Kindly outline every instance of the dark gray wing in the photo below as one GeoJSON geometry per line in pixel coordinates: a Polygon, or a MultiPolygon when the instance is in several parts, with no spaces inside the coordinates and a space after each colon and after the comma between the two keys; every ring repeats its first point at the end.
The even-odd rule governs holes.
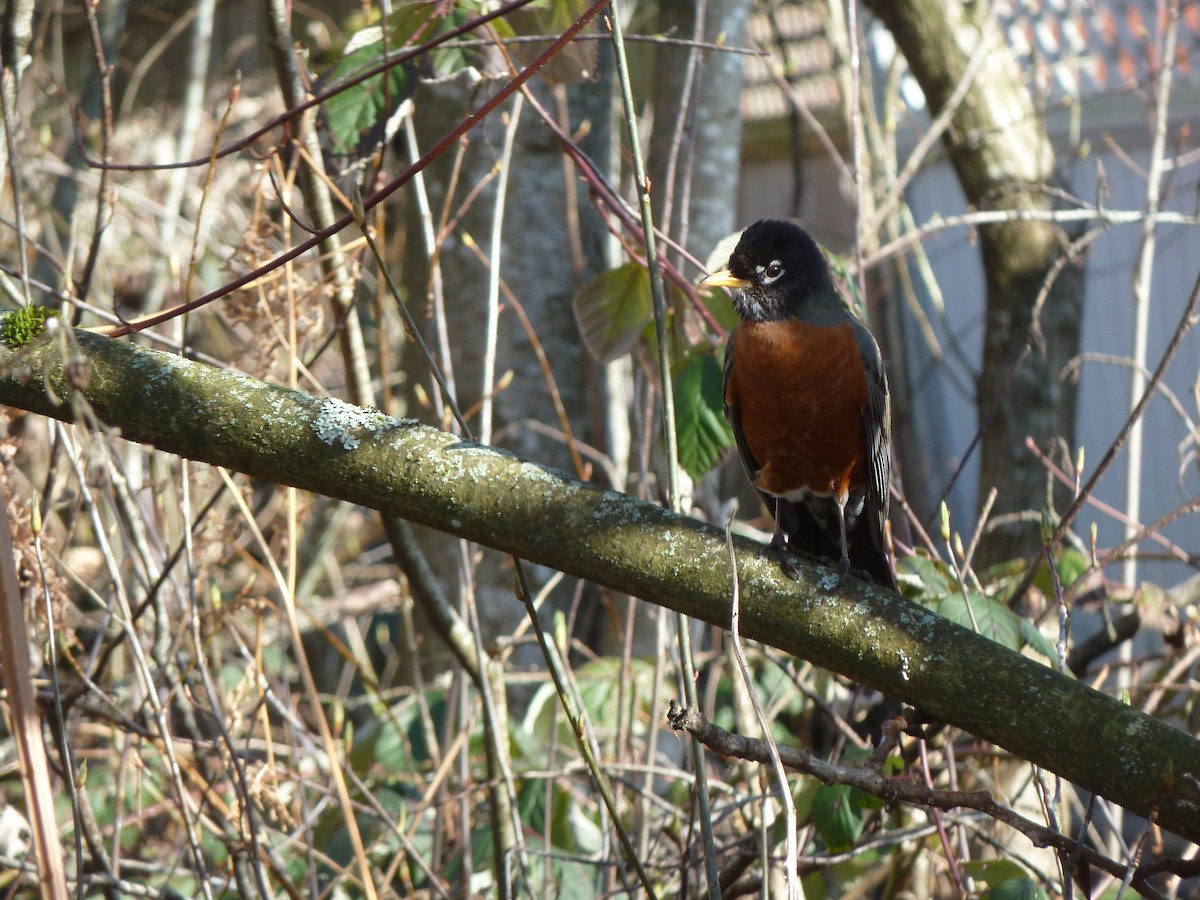
{"type": "Polygon", "coordinates": [[[883,559],[893,588],[895,584],[884,546],[884,524],[887,520],[890,502],[891,458],[890,413],[890,395],[881,354],[878,345],[868,329],[860,323],[856,323],[856,340],[863,357],[867,379],[868,399],[863,412],[864,429],[868,444],[868,478],[864,512],[871,541],[883,559]]]}
{"type": "Polygon", "coordinates": [[[757,477],[761,467],[747,446],[741,424],[740,410],[736,397],[730,397],[730,381],[733,356],[733,344],[736,327],[730,333],[726,341],[723,374],[722,394],[724,414],[733,431],[740,460],[752,484],[757,477]]]}

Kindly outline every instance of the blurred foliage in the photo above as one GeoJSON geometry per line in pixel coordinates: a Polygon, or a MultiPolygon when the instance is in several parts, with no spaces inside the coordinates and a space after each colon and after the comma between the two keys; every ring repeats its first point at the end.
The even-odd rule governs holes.
{"type": "MultiPolygon", "coordinates": [[[[124,441],[78,405],[75,429],[0,409],[0,463],[5,464],[24,613],[32,624],[29,664],[52,738],[65,735],[75,780],[69,785],[59,742],[49,743],[69,872],[91,877],[83,896],[256,896],[256,875],[278,896],[361,896],[348,822],[357,826],[376,885],[402,896],[496,894],[496,798],[512,792],[514,823],[525,853],[500,860],[529,896],[589,897],[637,891],[610,818],[579,755],[576,732],[546,674],[529,663],[527,626],[484,637],[507,701],[505,771],[492,771],[479,689],[424,615],[422,595],[400,574],[379,518],[363,510],[190,463],[124,441]],[[351,813],[339,806],[334,774],[345,776],[351,813]],[[282,598],[292,591],[298,612],[292,624],[282,598]]],[[[32,146],[15,143],[25,224],[4,231],[5,284],[14,298],[26,250],[45,298],[78,289],[89,248],[96,250],[95,278],[77,310],[90,328],[139,315],[160,266],[169,300],[207,290],[294,247],[301,217],[276,190],[301,162],[290,122],[247,150],[190,173],[178,208],[164,209],[174,172],[103,170],[106,187],[68,210],[55,205],[68,188],[97,192],[101,176],[75,159],[76,143],[99,148],[99,125],[78,118],[73,83],[51,58],[65,34],[48,32],[19,98],[32,146]],[[166,243],[159,217],[186,228],[166,243]]],[[[697,628],[697,671],[677,674],[666,613],[642,604],[651,637],[625,624],[625,597],[569,585],[575,632],[560,628],[570,687],[587,713],[583,739],[595,745],[624,826],[661,896],[699,895],[703,878],[691,752],[662,720],[684,677],[697,679],[706,716],[731,732],[760,735],[722,632],[697,628]],[[620,642],[602,657],[598,633],[620,642]]],[[[308,60],[317,73],[313,94],[338,88],[320,109],[329,150],[346,159],[387,151],[390,123],[419,78],[457,73],[514,32],[504,22],[352,85],[346,83],[398,50],[448,32],[491,4],[459,1],[400,4],[386,21],[358,9],[346,33],[320,10],[294,6],[296,20],[337,38],[308,60]]],[[[935,812],[919,806],[889,806],[855,788],[793,776],[806,897],[955,895],[957,890],[935,812]]],[[[308,256],[155,336],[168,347],[262,378],[336,396],[348,381],[336,351],[344,311],[330,308],[331,280],[308,256]]],[[[803,746],[838,765],[863,766],[889,702],[837,675],[750,645],[748,677],[777,743],[803,746]]],[[[680,464],[696,480],[729,455],[733,439],[723,416],[721,352],[736,318],[723,291],[692,292],[682,278],[667,285],[667,318],[680,464]]],[[[905,596],[997,642],[1057,664],[1057,648],[1038,623],[1057,600],[1048,565],[1036,577],[1042,609],[1009,608],[1023,559],[973,574],[921,550],[898,561],[905,596]]],[[[771,769],[708,754],[706,775],[719,861],[741,875],[729,892],[760,892],[784,845],[782,809],[771,769]]],[[[932,728],[925,741],[903,735],[883,773],[933,786],[989,791],[1039,817],[1047,796],[1027,765],[951,728],[932,728]]],[[[634,258],[585,283],[573,296],[581,340],[596,361],[630,358],[635,383],[659,384],[648,273],[634,258]]],[[[956,810],[950,851],[978,897],[1045,897],[1059,877],[1057,859],[1030,846],[1012,851],[1013,830],[956,810]]],[[[1164,647],[1131,666],[1126,696],[1195,731],[1200,705],[1181,657],[1196,628],[1165,594],[1142,585],[1132,599],[1099,599],[1146,612],[1164,647]]],[[[221,62],[195,142],[201,156],[275,117],[278,88],[258,72],[238,94],[228,74],[266,41],[241,17],[219,22],[240,46],[214,49],[221,62]]],[[[175,33],[138,39],[147,60],[114,54],[111,73],[132,107],[113,122],[112,159],[139,162],[178,158],[176,107],[137,105],[144,61],[181,66],[175,33]]],[[[386,404],[396,404],[406,338],[359,247],[343,247],[372,341],[368,363],[386,404]]],[[[440,586],[466,607],[484,567],[513,578],[507,561],[445,539],[446,555],[467,562],[440,586]]],[[[555,35],[581,12],[582,0],[541,0],[520,36],[555,35]]],[[[35,339],[58,310],[36,305],[6,315],[0,338],[11,348],[35,339]]],[[[457,216],[480,197],[487,183],[462,184],[432,216],[442,241],[460,241],[457,216]]],[[[1061,588],[1073,596],[1092,574],[1088,557],[1072,547],[1053,551],[1061,588]]],[[[403,246],[411,219],[399,198],[372,211],[378,235],[403,246]]],[[[17,828],[0,828],[5,863],[21,855],[20,794],[10,765],[3,811],[17,816],[17,828]]],[[[0,871],[4,891],[32,895],[39,888],[27,871],[0,871]]],[[[637,410],[633,450],[654,446],[656,425],[637,410]]],[[[93,56],[68,41],[60,52],[73,70],[93,56]]],[[[725,264],[734,234],[708,259],[709,270],[725,264]]],[[[620,488],[654,490],[653,472],[620,488]]],[[[577,356],[551,365],[586,366],[582,347],[577,356]]]]}

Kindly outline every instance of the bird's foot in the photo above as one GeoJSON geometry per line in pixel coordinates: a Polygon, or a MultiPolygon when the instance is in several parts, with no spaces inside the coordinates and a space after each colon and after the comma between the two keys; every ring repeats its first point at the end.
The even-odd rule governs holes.
{"type": "Polygon", "coordinates": [[[847,573],[870,584],[875,584],[879,583],[875,576],[865,569],[850,567],[847,573]]]}
{"type": "Polygon", "coordinates": [[[839,562],[825,557],[817,561],[822,564],[835,569],[838,573],[837,580],[825,584],[826,588],[831,592],[840,587],[848,574],[869,584],[877,584],[878,582],[874,575],[866,569],[857,568],[850,565],[849,559],[844,557],[839,562]]]}
{"type": "Polygon", "coordinates": [[[835,589],[840,586],[848,574],[854,572],[851,568],[848,556],[844,552],[837,566],[838,576],[837,582],[832,589],[835,589]]]}
{"type": "Polygon", "coordinates": [[[791,558],[793,554],[788,547],[788,539],[782,531],[776,531],[771,540],[759,553],[760,558],[765,555],[772,554],[777,557],[783,574],[791,580],[800,581],[800,572],[791,558]]]}

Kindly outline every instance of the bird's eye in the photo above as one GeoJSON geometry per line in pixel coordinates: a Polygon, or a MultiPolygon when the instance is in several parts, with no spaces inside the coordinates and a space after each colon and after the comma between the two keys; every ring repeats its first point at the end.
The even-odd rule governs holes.
{"type": "Polygon", "coordinates": [[[782,264],[777,260],[772,260],[762,271],[762,279],[764,283],[769,283],[775,281],[783,274],[784,270],[782,264]]]}

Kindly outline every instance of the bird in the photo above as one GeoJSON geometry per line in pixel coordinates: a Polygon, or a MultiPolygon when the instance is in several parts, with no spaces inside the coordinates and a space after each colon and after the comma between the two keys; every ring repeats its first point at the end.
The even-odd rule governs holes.
{"type": "Polygon", "coordinates": [[[747,477],[774,513],[775,530],[768,548],[779,555],[784,573],[795,580],[800,577],[787,551],[818,560],[838,561],[838,586],[850,571],[895,591],[898,583],[884,545],[884,527],[888,514],[891,471],[890,396],[880,348],[871,332],[852,312],[836,286],[823,250],[807,232],[789,221],[759,220],[744,230],[725,267],[702,280],[700,286],[730,288],[737,321],[726,342],[724,370],[724,408],[747,477]]]}

